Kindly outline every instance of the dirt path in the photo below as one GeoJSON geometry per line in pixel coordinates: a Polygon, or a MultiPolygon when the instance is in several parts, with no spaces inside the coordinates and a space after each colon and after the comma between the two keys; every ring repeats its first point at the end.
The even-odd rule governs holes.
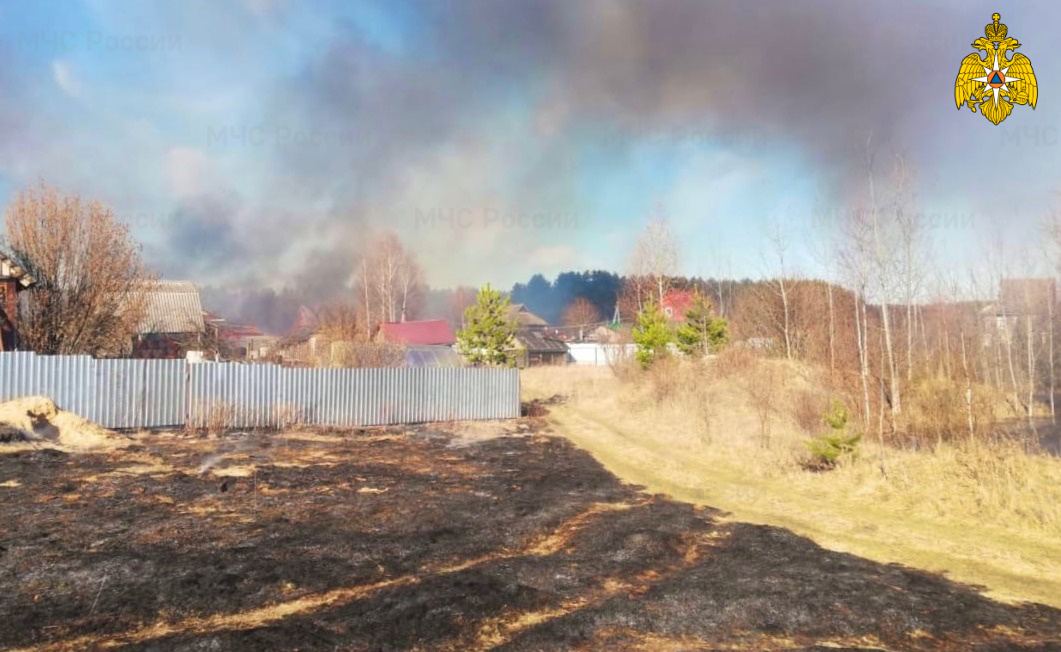
{"type": "Polygon", "coordinates": [[[750,477],[714,461],[709,464],[690,457],[677,457],[652,438],[638,436],[576,407],[566,405],[554,408],[551,417],[560,433],[575,442],[622,479],[694,504],[707,504],[731,512],[734,520],[782,526],[809,537],[829,549],[858,554],[884,563],[897,562],[935,572],[942,572],[959,581],[985,584],[993,597],[1011,601],[1035,601],[1061,608],[1061,562],[1056,544],[977,524],[978,538],[955,537],[953,529],[854,502],[845,505],[842,497],[830,496],[825,510],[820,502],[789,490],[783,482],[750,477]]]}
{"type": "Polygon", "coordinates": [[[589,452],[609,470],[623,479],[692,503],[728,510],[737,521],[781,526],[802,534],[831,549],[855,553],[883,563],[901,563],[946,574],[957,580],[986,584],[993,597],[1013,601],[1031,600],[1061,606],[1061,559],[1057,555],[1057,546],[1040,540],[1029,540],[1008,531],[992,531],[978,523],[977,530],[991,532],[992,536],[956,540],[953,531],[939,525],[857,504],[842,506],[842,497],[829,497],[829,515],[815,499],[789,491],[782,482],[749,477],[714,461],[710,464],[688,457],[677,457],[654,440],[632,434],[575,406],[555,407],[551,416],[559,432],[589,452]],[[1005,566],[993,564],[995,559],[1006,559],[1005,566]]]}
{"type": "Polygon", "coordinates": [[[128,450],[97,455],[69,455],[56,451],[25,451],[0,457],[0,648],[39,651],[96,649],[347,650],[393,649],[448,650],[823,650],[1049,650],[1061,633],[1061,611],[1037,605],[1005,605],[939,576],[824,549],[784,529],[722,519],[716,510],[681,503],[626,485],[563,437],[542,436],[543,422],[495,426],[495,433],[532,433],[527,436],[456,438],[430,427],[337,434],[290,433],[213,441],[159,436],[128,450]]]}

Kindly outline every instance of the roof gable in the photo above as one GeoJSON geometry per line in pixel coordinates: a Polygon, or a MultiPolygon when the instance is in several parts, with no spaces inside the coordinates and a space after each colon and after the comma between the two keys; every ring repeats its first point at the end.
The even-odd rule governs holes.
{"type": "Polygon", "coordinates": [[[283,337],[284,341],[293,342],[303,341],[307,340],[315,334],[319,327],[319,319],[317,315],[313,310],[303,304],[299,308],[297,316],[294,324],[283,337]]]}
{"type": "Polygon", "coordinates": [[[508,311],[508,317],[516,322],[518,327],[544,327],[549,325],[548,322],[539,316],[529,311],[523,303],[510,304],[508,311]]]}

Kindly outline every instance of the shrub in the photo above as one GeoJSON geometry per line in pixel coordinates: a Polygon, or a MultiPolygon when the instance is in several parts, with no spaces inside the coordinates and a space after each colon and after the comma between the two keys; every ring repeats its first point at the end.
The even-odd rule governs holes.
{"type": "Polygon", "coordinates": [[[668,357],[659,360],[649,370],[647,374],[649,378],[652,397],[658,403],[673,398],[687,379],[683,378],[683,372],[679,360],[668,357]]]}
{"type": "Polygon", "coordinates": [[[774,365],[770,364],[755,365],[742,384],[745,390],[758,419],[760,428],[760,444],[765,448],[770,448],[772,417],[777,410],[777,403],[782,387],[783,379],[774,365]]]}
{"type": "Polygon", "coordinates": [[[814,465],[820,468],[833,468],[845,456],[854,457],[857,453],[858,445],[862,437],[861,433],[850,434],[842,433],[828,433],[807,441],[808,448],[812,454],[814,465]]]}
{"type": "Polygon", "coordinates": [[[210,403],[205,407],[201,407],[192,414],[185,425],[186,434],[202,436],[219,436],[229,429],[237,420],[238,411],[235,405],[226,402],[210,403]]]}
{"type": "Polygon", "coordinates": [[[1005,392],[996,388],[980,385],[975,386],[970,397],[964,384],[947,378],[934,377],[918,380],[908,393],[903,412],[905,443],[926,444],[970,438],[970,434],[977,438],[987,437],[998,419],[1008,417],[1005,392]],[[970,408],[973,416],[973,433],[969,432],[970,408]],[[973,405],[968,404],[971,397],[973,405]]]}

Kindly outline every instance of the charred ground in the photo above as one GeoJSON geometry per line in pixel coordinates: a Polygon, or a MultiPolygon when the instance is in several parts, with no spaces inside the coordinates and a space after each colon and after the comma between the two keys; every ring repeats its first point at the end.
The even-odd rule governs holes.
{"type": "Polygon", "coordinates": [[[718,512],[644,494],[619,482],[588,455],[562,439],[544,435],[539,420],[508,426],[504,437],[458,437],[439,428],[229,436],[215,441],[158,434],[123,452],[79,456],[44,450],[0,455],[0,648],[77,649],[122,646],[132,649],[300,649],[304,650],[435,649],[742,649],[1055,650],[1061,633],[1061,612],[1040,605],[1002,605],[943,577],[832,552],[782,529],[724,521],[718,512]]]}

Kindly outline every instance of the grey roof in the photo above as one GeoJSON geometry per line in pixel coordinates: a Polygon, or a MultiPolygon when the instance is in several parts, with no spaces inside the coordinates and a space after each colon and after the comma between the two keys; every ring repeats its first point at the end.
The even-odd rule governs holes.
{"type": "Polygon", "coordinates": [[[516,331],[515,337],[520,347],[532,353],[564,353],[568,351],[566,343],[561,340],[547,336],[535,331],[516,331]]]}
{"type": "Polygon", "coordinates": [[[416,345],[405,348],[406,358],[405,362],[407,367],[463,367],[463,361],[460,355],[451,347],[434,345],[416,345]]]}
{"type": "Polygon", "coordinates": [[[141,334],[160,333],[198,333],[204,330],[203,312],[198,290],[194,284],[188,281],[159,281],[151,284],[151,289],[147,294],[147,301],[145,315],[138,328],[141,334]]]}
{"type": "Polygon", "coordinates": [[[548,322],[539,316],[529,311],[524,304],[518,303],[509,305],[509,318],[515,320],[517,327],[521,328],[540,327],[548,326],[548,322]]]}

